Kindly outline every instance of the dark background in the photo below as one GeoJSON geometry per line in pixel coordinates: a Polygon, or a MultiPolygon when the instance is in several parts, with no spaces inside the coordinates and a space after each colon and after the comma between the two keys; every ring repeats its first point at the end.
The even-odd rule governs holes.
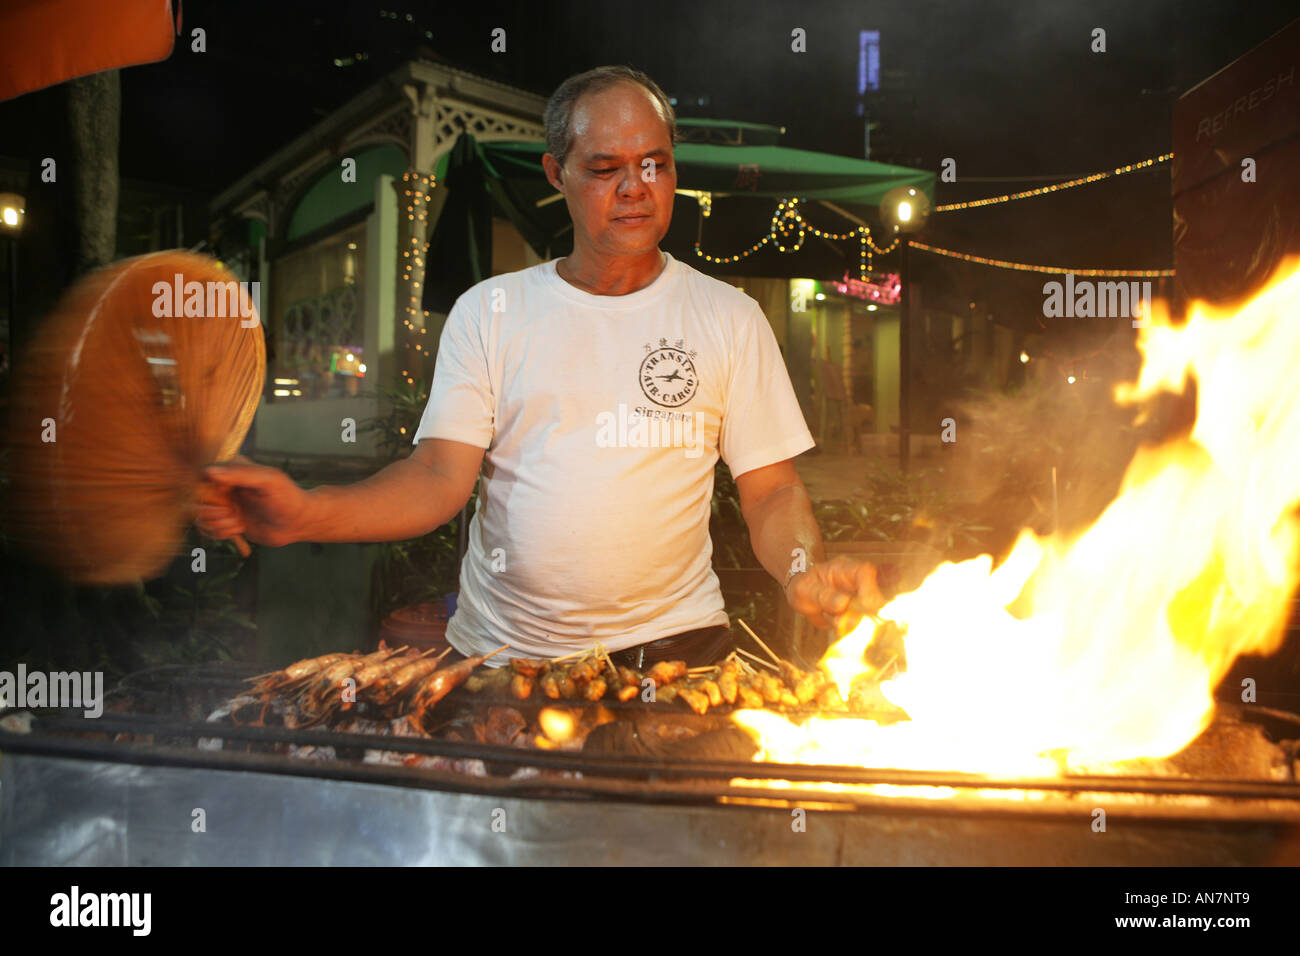
{"type": "MultiPolygon", "coordinates": [[[[937,170],[944,156],[957,159],[959,183],[939,185],[941,203],[1030,186],[1022,177],[1069,178],[1155,155],[1170,149],[1170,117],[1175,98],[1300,15],[1295,2],[1090,0],[1086,3],[950,0],[867,3],[700,2],[517,4],[410,2],[270,2],[266,0],[186,0],[182,33],[170,61],[123,70],[121,172],[126,177],[215,193],[403,59],[418,51],[546,96],[568,75],[605,63],[626,63],[650,73],[678,102],[677,113],[784,125],[784,145],[855,156],[863,154],[862,122],[856,115],[857,30],[881,31],[882,91],[876,95],[872,158],[937,170]],[[198,25],[207,31],[207,53],[191,53],[187,31],[198,25]],[[489,32],[497,26],[507,31],[507,53],[491,53],[489,32]],[[1107,29],[1107,53],[1090,53],[1090,30],[1107,29]],[[808,53],[790,52],[790,30],[806,29],[808,53]]],[[[1046,199],[932,219],[930,241],[999,258],[1117,267],[1167,267],[1171,264],[1168,166],[1046,199]]],[[[23,156],[25,135],[41,105],[38,93],[0,104],[0,153],[23,156]]]]}
{"type": "MultiPolygon", "coordinates": [[[[602,64],[626,63],[650,73],[677,102],[677,114],[784,125],[784,146],[862,157],[864,139],[856,92],[858,29],[880,30],[882,89],[871,95],[872,159],[937,170],[945,157],[956,159],[958,183],[938,186],[937,202],[979,198],[1108,169],[1170,150],[1170,117],[1177,97],[1280,29],[1300,12],[1294,0],[1251,3],[1102,0],[1074,3],[1021,0],[913,0],[883,3],[699,2],[516,4],[412,2],[269,2],[265,0],[190,0],[183,5],[183,31],[168,62],[122,70],[121,176],[211,196],[407,57],[425,55],[546,96],[568,75],[602,64]],[[207,52],[191,53],[188,32],[197,25],[207,32],[207,52]],[[791,53],[791,29],[807,30],[807,54],[791,53]],[[492,53],[489,36],[495,27],[506,29],[507,52],[492,53]],[[1091,53],[1091,30],[1107,31],[1107,53],[1091,53]]],[[[1139,269],[1172,267],[1169,164],[1041,199],[931,217],[924,239],[931,244],[985,256],[1061,267],[1139,269]]],[[[1042,277],[917,255],[917,279],[932,293],[987,310],[1002,324],[1031,329],[1042,305],[1042,277]]],[[[41,125],[55,110],[52,90],[0,104],[0,155],[21,159],[41,147],[41,125]]],[[[757,238],[756,229],[712,222],[705,250],[732,255],[757,238]]],[[[742,271],[782,272],[778,253],[766,250],[742,271]]],[[[813,222],[829,230],[845,227],[829,215],[813,222]]],[[[207,225],[186,223],[187,243],[207,225]]]]}

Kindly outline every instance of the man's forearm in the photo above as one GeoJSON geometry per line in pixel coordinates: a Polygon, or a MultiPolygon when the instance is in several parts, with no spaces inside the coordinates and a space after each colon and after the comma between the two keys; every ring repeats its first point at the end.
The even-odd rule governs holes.
{"type": "Polygon", "coordinates": [[[440,475],[429,467],[409,458],[390,464],[369,478],[350,485],[322,486],[308,492],[308,504],[300,540],[326,543],[339,542],[370,542],[403,540],[423,536],[450,520],[460,511],[464,504],[440,475]]]}
{"type": "Polygon", "coordinates": [[[823,539],[812,512],[811,500],[802,483],[778,489],[756,504],[751,515],[747,516],[752,547],[762,566],[780,583],[784,584],[796,559],[795,550],[801,548],[806,564],[823,561],[824,557],[823,539]]]}

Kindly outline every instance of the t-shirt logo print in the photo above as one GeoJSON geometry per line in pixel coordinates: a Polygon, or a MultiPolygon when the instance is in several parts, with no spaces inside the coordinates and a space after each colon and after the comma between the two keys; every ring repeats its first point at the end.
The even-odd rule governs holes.
{"type": "Polygon", "coordinates": [[[646,345],[647,353],[640,366],[639,381],[644,394],[651,401],[663,407],[678,407],[689,401],[694,395],[698,387],[698,376],[692,359],[696,353],[686,351],[681,338],[670,346],[665,338],[660,338],[658,348],[646,345]]]}

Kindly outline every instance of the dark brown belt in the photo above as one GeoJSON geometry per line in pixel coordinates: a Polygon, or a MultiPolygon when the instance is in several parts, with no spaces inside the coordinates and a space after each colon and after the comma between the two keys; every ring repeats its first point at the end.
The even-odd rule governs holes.
{"type": "Polygon", "coordinates": [[[615,663],[631,667],[641,667],[665,660],[684,660],[688,666],[701,666],[717,662],[732,648],[733,640],[729,625],[717,625],[685,632],[610,654],[615,663]]]}

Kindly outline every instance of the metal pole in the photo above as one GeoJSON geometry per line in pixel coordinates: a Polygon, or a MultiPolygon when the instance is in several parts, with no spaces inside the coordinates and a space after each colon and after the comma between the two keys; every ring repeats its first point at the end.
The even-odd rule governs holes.
{"type": "Polygon", "coordinates": [[[905,236],[901,242],[900,283],[899,378],[899,465],[901,474],[907,474],[909,467],[910,441],[910,409],[911,387],[910,362],[911,340],[911,319],[910,310],[911,290],[909,244],[905,236]]]}
{"type": "Polygon", "coordinates": [[[8,300],[8,359],[11,371],[14,366],[14,358],[15,344],[18,339],[16,305],[17,273],[18,262],[17,249],[17,239],[11,236],[8,241],[9,251],[8,300]]]}

